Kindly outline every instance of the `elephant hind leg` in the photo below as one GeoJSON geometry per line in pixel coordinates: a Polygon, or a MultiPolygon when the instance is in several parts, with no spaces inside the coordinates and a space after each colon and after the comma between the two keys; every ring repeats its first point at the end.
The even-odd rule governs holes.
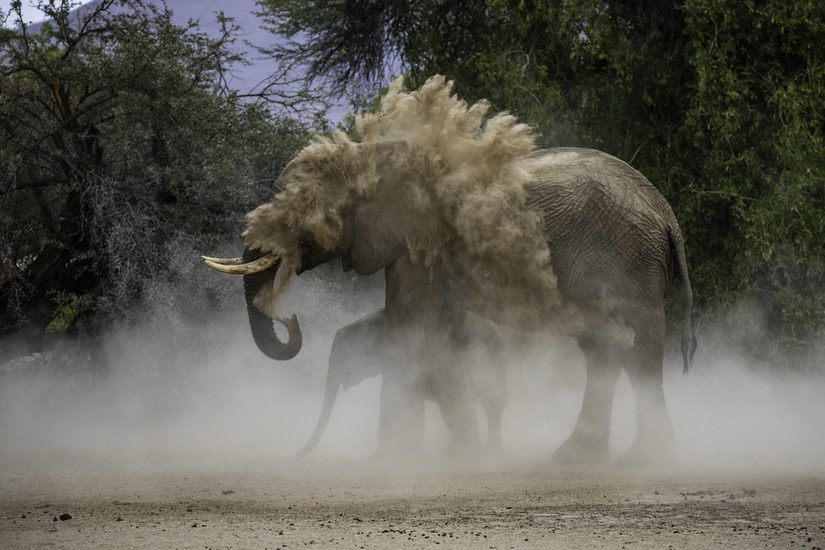
{"type": "Polygon", "coordinates": [[[648,321],[650,330],[637,331],[637,339],[625,366],[635,399],[637,423],[637,431],[635,439],[629,450],[621,457],[620,464],[640,464],[665,463],[673,460],[674,444],[673,429],[668,411],[663,388],[663,361],[664,313],[660,315],[651,315],[648,321]]]}
{"type": "Polygon", "coordinates": [[[555,462],[565,464],[599,464],[609,461],[609,436],[613,399],[620,370],[619,356],[622,350],[591,338],[580,338],[579,343],[585,358],[586,368],[586,385],[581,407],[573,432],[554,454],[553,458],[555,462]]]}

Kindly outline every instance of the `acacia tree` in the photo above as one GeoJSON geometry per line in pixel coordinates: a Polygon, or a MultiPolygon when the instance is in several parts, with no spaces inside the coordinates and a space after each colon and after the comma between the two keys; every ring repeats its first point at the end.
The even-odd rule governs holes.
{"type": "Polygon", "coordinates": [[[455,79],[458,92],[469,100],[488,98],[496,109],[509,109],[539,129],[545,146],[573,145],[600,148],[632,163],[659,187],[674,206],[687,239],[692,281],[703,316],[742,326],[756,309],[764,313],[749,345],[780,342],[780,349],[803,349],[821,336],[825,321],[825,103],[825,4],[818,2],[691,0],[641,1],[605,0],[489,0],[477,2],[343,0],[339,2],[284,0],[258,0],[264,20],[273,32],[292,39],[278,42],[271,52],[277,59],[302,65],[309,80],[328,85],[332,91],[356,93],[385,83],[389,72],[405,71],[414,87],[435,72],[455,79]],[[722,312],[743,301],[758,304],[744,316],[725,317],[722,312]]]}
{"type": "Polygon", "coordinates": [[[67,336],[94,336],[112,320],[134,318],[154,292],[162,304],[154,313],[181,312],[194,319],[226,302],[227,290],[219,279],[202,276],[197,266],[197,250],[214,249],[237,231],[242,214],[269,193],[274,175],[306,137],[306,129],[289,119],[276,116],[256,102],[242,101],[226,87],[225,70],[238,60],[229,48],[237,31],[231,21],[222,18],[222,32],[216,38],[205,35],[194,22],[182,28],[174,24],[169,11],[142,0],[102,0],[78,11],[74,2],[53,0],[39,4],[48,21],[35,30],[24,23],[19,2],[14,2],[0,29],[0,318],[3,357],[44,349],[67,336]]]}

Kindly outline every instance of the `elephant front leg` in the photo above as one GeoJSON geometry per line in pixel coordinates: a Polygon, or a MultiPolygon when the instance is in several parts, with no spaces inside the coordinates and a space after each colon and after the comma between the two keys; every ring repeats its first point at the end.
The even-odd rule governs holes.
{"type": "Polygon", "coordinates": [[[443,419],[452,436],[450,453],[458,457],[469,457],[475,454],[480,445],[477,413],[469,392],[467,376],[464,367],[451,361],[448,365],[446,361],[429,377],[430,393],[438,405],[443,419]]]}
{"type": "Polygon", "coordinates": [[[443,418],[452,436],[451,454],[460,456],[473,454],[480,445],[477,413],[466,391],[440,392],[435,396],[443,418]]]}
{"type": "Polygon", "coordinates": [[[486,443],[488,451],[494,456],[499,456],[502,452],[502,427],[503,405],[497,402],[482,405],[485,413],[488,429],[486,443]]]}
{"type": "Polygon", "coordinates": [[[602,345],[589,339],[582,339],[579,343],[585,357],[586,365],[586,385],[581,408],[573,432],[554,454],[553,461],[564,464],[598,464],[607,462],[609,458],[609,436],[613,399],[620,369],[609,346],[602,345]]]}
{"type": "Polygon", "coordinates": [[[499,360],[496,364],[488,366],[483,364],[476,366],[482,368],[486,375],[475,380],[474,393],[478,395],[478,399],[485,414],[487,426],[486,446],[491,455],[498,456],[502,453],[502,419],[507,400],[507,374],[505,365],[499,360]]]}
{"type": "Polygon", "coordinates": [[[421,455],[425,424],[425,406],[420,382],[405,372],[404,366],[397,363],[386,367],[383,374],[380,402],[378,445],[377,452],[378,456],[403,457],[421,455]]]}

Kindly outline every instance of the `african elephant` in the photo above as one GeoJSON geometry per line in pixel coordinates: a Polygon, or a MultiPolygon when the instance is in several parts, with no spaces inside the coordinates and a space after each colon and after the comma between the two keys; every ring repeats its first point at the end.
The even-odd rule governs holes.
{"type": "MultiPolygon", "coordinates": [[[[671,207],[653,185],[626,163],[600,151],[568,148],[536,150],[534,132],[507,113],[488,117],[486,102],[470,106],[452,94],[452,84],[438,75],[411,93],[396,79],[383,99],[380,111],[356,119],[362,142],[355,142],[342,134],[309,145],[282,171],[274,198],[248,214],[243,259],[206,259],[211,268],[243,275],[253,335],[263,352],[276,359],[288,359],[300,350],[300,330],[295,317],[285,321],[291,335],[287,342],[279,342],[271,330],[270,317],[277,318],[274,300],[294,274],[340,257],[345,267],[366,275],[385,268],[390,281],[404,268],[396,262],[406,257],[443,279],[452,308],[464,309],[517,329],[548,332],[575,337],[586,359],[587,383],[574,431],[553,457],[560,462],[599,462],[607,459],[611,408],[618,373],[625,368],[634,392],[637,415],[637,437],[623,459],[633,462],[657,461],[672,454],[673,435],[662,386],[665,296],[675,275],[681,280],[683,365],[687,372],[696,346],[691,323],[692,296],[682,235],[671,207]]],[[[405,288],[388,284],[388,299],[413,304],[419,296],[405,288]]]]}
{"type": "Polygon", "coordinates": [[[410,308],[388,299],[386,307],[338,330],[333,341],[322,408],[315,430],[298,455],[303,456],[315,448],[326,429],[339,389],[347,389],[370,377],[382,375],[378,453],[414,450],[418,447],[423,427],[423,399],[436,401],[454,440],[454,445],[461,453],[474,449],[478,441],[477,424],[473,402],[478,401],[486,416],[488,449],[497,454],[501,446],[501,419],[506,400],[506,367],[502,351],[503,342],[496,325],[460,310],[444,307],[451,302],[444,294],[444,277],[431,278],[429,270],[423,269],[405,257],[395,262],[392,276],[387,278],[387,296],[399,295],[392,285],[402,286],[404,294],[414,294],[420,298],[410,308]]]}

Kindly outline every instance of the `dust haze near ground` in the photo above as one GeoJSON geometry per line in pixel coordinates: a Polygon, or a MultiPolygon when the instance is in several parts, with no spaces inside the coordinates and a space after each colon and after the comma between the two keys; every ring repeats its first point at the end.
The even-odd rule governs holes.
{"type": "MultiPolygon", "coordinates": [[[[572,430],[585,382],[581,356],[572,340],[533,337],[511,344],[523,350],[509,365],[509,401],[503,424],[504,455],[469,464],[445,458],[448,435],[435,406],[428,404],[426,445],[420,456],[389,462],[370,459],[376,445],[379,378],[370,379],[339,396],[331,422],[318,448],[305,460],[293,458],[311,432],[320,407],[330,342],[336,329],[382,306],[379,278],[352,296],[339,293],[353,283],[342,274],[337,281],[315,276],[297,277],[285,294],[282,311],[298,311],[305,334],[305,347],[294,361],[276,364],[263,356],[251,342],[238,288],[239,309],[209,322],[184,338],[172,338],[162,324],[116,329],[105,351],[110,370],[75,369],[69,356],[61,366],[22,361],[2,365],[0,381],[0,547],[54,545],[60,547],[274,547],[313,544],[322,546],[417,547],[439,544],[455,547],[679,546],[684,547],[742,546],[823,547],[825,542],[825,377],[822,372],[752,366],[715,343],[725,339],[702,337],[691,374],[683,376],[675,353],[666,361],[666,392],[677,438],[678,464],[666,469],[564,469],[551,466],[550,454],[572,430]],[[66,512],[72,519],[54,520],[66,512]]],[[[635,423],[631,389],[623,374],[615,398],[611,447],[615,458],[631,444],[635,423]]]]}

